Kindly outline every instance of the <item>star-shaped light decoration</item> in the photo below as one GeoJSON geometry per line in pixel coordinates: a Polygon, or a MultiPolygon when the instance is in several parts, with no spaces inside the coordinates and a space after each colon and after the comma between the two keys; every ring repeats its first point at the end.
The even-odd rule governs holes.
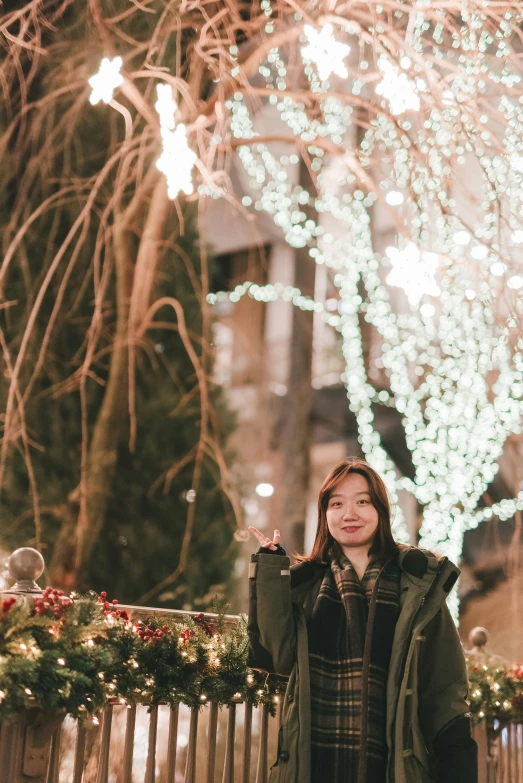
{"type": "Polygon", "coordinates": [[[305,25],[304,30],[309,42],[306,46],[301,47],[301,53],[304,60],[308,63],[312,63],[316,66],[319,78],[324,82],[333,73],[342,78],[348,78],[348,71],[343,61],[350,51],[350,46],[339,42],[334,38],[332,25],[328,22],[319,31],[311,25],[305,25]]]}
{"type": "Polygon", "coordinates": [[[420,107],[420,98],[415,86],[405,73],[401,71],[385,57],[381,57],[378,62],[378,66],[383,74],[383,78],[376,87],[376,93],[382,96],[389,102],[390,110],[393,115],[399,115],[409,111],[417,111],[420,107]]]}
{"type": "Polygon", "coordinates": [[[103,58],[100,65],[99,71],[88,80],[90,85],[93,89],[89,99],[91,104],[94,105],[101,101],[106,103],[110,103],[113,97],[114,90],[123,83],[124,79],[120,72],[122,65],[122,58],[118,56],[111,60],[107,58],[103,58]]]}
{"type": "Polygon", "coordinates": [[[166,175],[169,198],[175,199],[181,191],[187,195],[192,194],[194,189],[192,179],[191,172],[197,157],[193,150],[188,146],[186,126],[182,123],[176,124],[175,117],[177,105],[172,96],[172,90],[169,85],[161,84],[157,86],[158,99],[155,105],[159,116],[163,150],[161,155],[157,162],[157,168],[166,175]]]}
{"type": "Polygon", "coordinates": [[[401,250],[393,247],[387,248],[386,253],[392,264],[392,269],[387,278],[388,285],[402,288],[407,295],[409,302],[416,306],[424,295],[439,296],[440,290],[434,278],[435,272],[439,265],[439,259],[436,254],[428,252],[421,253],[414,243],[410,243],[401,250]]]}

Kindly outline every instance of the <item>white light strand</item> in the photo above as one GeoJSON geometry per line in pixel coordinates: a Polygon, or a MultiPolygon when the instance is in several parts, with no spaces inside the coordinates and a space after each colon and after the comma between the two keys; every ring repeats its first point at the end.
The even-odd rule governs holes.
{"type": "Polygon", "coordinates": [[[336,329],[341,330],[341,316],[334,313],[323,303],[303,295],[299,289],[292,286],[279,283],[262,286],[247,281],[241,285],[237,285],[233,291],[228,293],[221,291],[207,295],[207,302],[212,306],[225,302],[238,303],[243,296],[247,295],[257,301],[266,303],[275,301],[279,299],[289,302],[303,310],[318,313],[326,323],[336,329]]]}

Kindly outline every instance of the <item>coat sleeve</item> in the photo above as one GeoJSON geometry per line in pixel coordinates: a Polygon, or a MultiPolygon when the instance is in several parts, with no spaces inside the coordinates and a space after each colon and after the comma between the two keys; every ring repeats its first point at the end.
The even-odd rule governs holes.
{"type": "Polygon", "coordinates": [[[425,741],[435,758],[438,783],[477,783],[477,746],[471,735],[469,707],[467,702],[468,684],[465,659],[456,627],[446,603],[425,629],[425,640],[421,648],[418,666],[419,688],[418,714],[425,741]]]}
{"type": "Polygon", "coordinates": [[[253,668],[286,676],[290,674],[295,663],[296,647],[296,631],[291,598],[290,575],[290,559],[286,556],[260,553],[252,556],[249,573],[249,613],[248,624],[249,646],[248,665],[253,668]]]}

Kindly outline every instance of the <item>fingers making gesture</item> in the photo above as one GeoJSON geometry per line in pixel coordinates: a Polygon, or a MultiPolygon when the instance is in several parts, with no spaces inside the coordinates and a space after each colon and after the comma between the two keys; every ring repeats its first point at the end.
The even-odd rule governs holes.
{"type": "Polygon", "coordinates": [[[255,536],[259,543],[260,547],[269,549],[275,551],[280,542],[280,534],[279,530],[274,530],[274,535],[272,540],[267,537],[256,528],[251,526],[247,529],[255,536]]]}

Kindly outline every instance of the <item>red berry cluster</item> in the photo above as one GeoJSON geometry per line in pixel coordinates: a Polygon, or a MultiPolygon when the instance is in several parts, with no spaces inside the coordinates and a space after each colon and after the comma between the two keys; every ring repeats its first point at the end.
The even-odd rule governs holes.
{"type": "Polygon", "coordinates": [[[42,596],[34,599],[34,603],[35,613],[39,616],[52,614],[57,619],[63,618],[65,612],[73,603],[72,599],[64,595],[63,591],[48,587],[43,591],[42,596]]]}
{"type": "Polygon", "coordinates": [[[135,628],[137,634],[140,639],[145,642],[157,642],[162,640],[166,636],[172,636],[173,632],[166,624],[161,627],[153,628],[149,625],[145,625],[141,621],[137,621],[135,628]]]}
{"type": "Polygon", "coordinates": [[[185,629],[181,634],[181,638],[183,639],[184,645],[188,643],[189,639],[195,635],[195,631],[187,629],[185,629]]]}
{"type": "Polygon", "coordinates": [[[108,594],[104,591],[100,593],[98,598],[98,602],[103,604],[104,612],[104,616],[109,616],[109,615],[115,619],[119,619],[125,622],[129,622],[129,616],[126,610],[115,609],[118,604],[118,600],[114,599],[110,604],[106,599],[108,594]]]}
{"type": "Polygon", "coordinates": [[[4,619],[13,606],[16,602],[16,598],[12,596],[2,601],[1,608],[0,621],[4,619]]]}
{"type": "Polygon", "coordinates": [[[201,613],[193,617],[193,621],[202,628],[209,637],[213,637],[215,633],[215,627],[205,619],[205,614],[201,613]]]}
{"type": "Polygon", "coordinates": [[[523,664],[515,664],[512,669],[512,672],[514,679],[519,680],[523,680],[523,664]]]}

